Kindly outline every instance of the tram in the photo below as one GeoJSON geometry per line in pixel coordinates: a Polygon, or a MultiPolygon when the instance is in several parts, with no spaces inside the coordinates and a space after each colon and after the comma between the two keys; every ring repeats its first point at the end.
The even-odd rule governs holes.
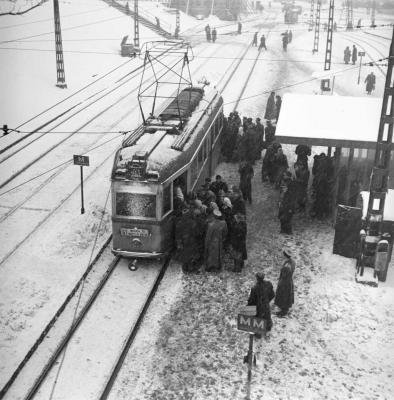
{"type": "Polygon", "coordinates": [[[223,100],[217,91],[205,87],[189,86],[181,91],[157,112],[158,116],[151,116],[138,128],[124,140],[122,146],[116,153],[111,178],[112,200],[112,218],[113,240],[112,252],[116,255],[132,258],[160,258],[174,247],[173,192],[176,183],[182,182],[184,192],[190,192],[204,182],[205,178],[212,175],[218,162],[220,153],[220,142],[223,126],[223,100]]]}

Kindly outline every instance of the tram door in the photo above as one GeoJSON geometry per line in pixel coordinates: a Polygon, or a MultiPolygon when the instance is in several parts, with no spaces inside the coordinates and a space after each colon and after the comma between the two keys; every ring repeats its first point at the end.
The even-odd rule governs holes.
{"type": "Polygon", "coordinates": [[[361,228],[362,214],[361,208],[352,207],[343,205],[338,205],[337,210],[337,214],[335,224],[335,232],[333,248],[333,253],[349,258],[357,258],[357,253],[358,243],[360,239],[359,236],[361,228]]]}

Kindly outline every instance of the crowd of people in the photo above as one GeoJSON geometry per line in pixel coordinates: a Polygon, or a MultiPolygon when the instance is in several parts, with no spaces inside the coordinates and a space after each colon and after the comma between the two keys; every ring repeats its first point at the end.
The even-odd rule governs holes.
{"type": "Polygon", "coordinates": [[[246,221],[246,209],[241,190],[235,186],[229,187],[219,174],[212,183],[210,178],[206,178],[205,182],[197,191],[184,195],[182,189],[183,185],[181,180],[177,180],[174,192],[174,209],[176,218],[175,229],[175,236],[177,248],[177,258],[182,263],[182,267],[185,272],[197,272],[204,263],[206,272],[218,272],[223,268],[225,256],[233,264],[229,267],[235,272],[241,272],[244,262],[247,258],[246,243],[247,226],[246,221]]]}

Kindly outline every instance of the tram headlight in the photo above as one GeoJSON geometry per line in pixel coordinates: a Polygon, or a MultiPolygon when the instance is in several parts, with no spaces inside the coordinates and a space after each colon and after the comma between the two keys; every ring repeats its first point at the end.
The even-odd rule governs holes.
{"type": "Polygon", "coordinates": [[[135,247],[140,247],[142,246],[142,242],[139,239],[135,238],[133,239],[132,240],[132,246],[135,247]]]}

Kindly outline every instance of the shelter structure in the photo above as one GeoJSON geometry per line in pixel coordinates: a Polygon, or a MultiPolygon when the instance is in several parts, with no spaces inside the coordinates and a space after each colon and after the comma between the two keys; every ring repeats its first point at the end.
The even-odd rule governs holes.
{"type": "MultiPolygon", "coordinates": [[[[376,141],[383,99],[366,97],[328,96],[290,93],[283,96],[281,110],[276,130],[276,139],[283,144],[302,144],[310,146],[322,146],[327,147],[327,154],[331,157],[332,150],[336,148],[332,158],[333,163],[335,180],[332,193],[332,201],[334,209],[338,203],[355,206],[360,190],[368,190],[375,155],[376,141]]],[[[394,187],[394,163],[392,163],[392,171],[390,171],[390,177],[389,187],[394,187]]],[[[392,160],[394,154],[392,150],[391,156],[392,160]]]]}

